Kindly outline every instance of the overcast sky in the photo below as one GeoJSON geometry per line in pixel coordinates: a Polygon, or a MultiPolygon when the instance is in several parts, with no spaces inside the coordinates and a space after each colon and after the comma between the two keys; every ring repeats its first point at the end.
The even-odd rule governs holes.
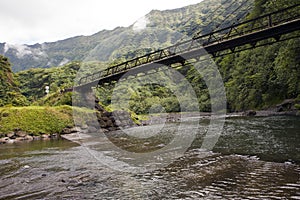
{"type": "Polygon", "coordinates": [[[0,42],[6,42],[12,44],[30,44],[55,41],[78,35],[90,35],[104,29],[112,29],[118,26],[128,26],[154,9],[163,10],[168,9],[172,9],[201,2],[203,0],[0,0],[0,42]]]}

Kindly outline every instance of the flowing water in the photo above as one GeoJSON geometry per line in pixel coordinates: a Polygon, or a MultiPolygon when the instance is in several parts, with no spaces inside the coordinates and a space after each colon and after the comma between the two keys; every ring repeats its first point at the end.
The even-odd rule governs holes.
{"type": "MultiPolygon", "coordinates": [[[[300,199],[300,118],[283,116],[277,117],[244,118],[240,117],[234,118],[227,118],[222,134],[212,151],[206,152],[204,157],[200,148],[203,141],[203,133],[199,132],[195,140],[185,154],[166,166],[152,171],[136,173],[117,171],[101,163],[86,150],[87,147],[65,140],[36,141],[25,143],[9,144],[0,146],[0,199],[300,199]]],[[[148,149],[155,150],[170,141],[169,137],[156,138],[152,141],[143,141],[143,145],[135,148],[136,142],[123,142],[119,141],[129,141],[125,139],[112,141],[118,143],[128,151],[144,152],[148,149]]],[[[176,123],[167,125],[162,131],[167,132],[177,126],[176,123]]],[[[193,127],[193,120],[186,119],[186,129],[193,127]]],[[[141,128],[150,130],[156,127],[154,125],[141,128]]],[[[94,150],[101,151],[100,145],[94,145],[94,150]]],[[[205,127],[208,123],[203,119],[200,126],[205,127]]],[[[112,149],[107,155],[115,154],[112,149]]],[[[118,165],[118,163],[112,161],[111,165],[118,165]]],[[[135,129],[141,131],[140,127],[135,129]]],[[[103,142],[101,146],[106,146],[103,142]]]]}

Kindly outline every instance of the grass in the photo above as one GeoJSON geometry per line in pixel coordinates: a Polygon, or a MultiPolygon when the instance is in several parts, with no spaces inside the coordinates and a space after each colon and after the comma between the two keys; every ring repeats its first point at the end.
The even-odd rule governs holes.
{"type": "MultiPolygon", "coordinates": [[[[71,106],[44,107],[40,106],[30,106],[26,107],[4,107],[0,108],[0,136],[13,131],[16,129],[21,129],[21,130],[33,135],[49,134],[60,133],[65,127],[74,127],[73,114],[73,110],[71,106]]],[[[74,109],[78,112],[87,113],[92,112],[79,108],[74,109]]]]}
{"type": "MultiPolygon", "coordinates": [[[[61,133],[64,128],[70,127],[74,127],[74,121],[76,121],[77,125],[85,125],[87,121],[94,120],[96,116],[95,111],[87,108],[72,107],[67,105],[61,106],[37,106],[15,107],[0,107],[0,137],[4,137],[6,133],[14,132],[17,128],[31,135],[52,134],[57,133],[61,133]]],[[[132,119],[135,123],[140,124],[140,120],[145,120],[150,118],[146,115],[136,115],[135,113],[128,111],[130,114],[132,119]]]]}

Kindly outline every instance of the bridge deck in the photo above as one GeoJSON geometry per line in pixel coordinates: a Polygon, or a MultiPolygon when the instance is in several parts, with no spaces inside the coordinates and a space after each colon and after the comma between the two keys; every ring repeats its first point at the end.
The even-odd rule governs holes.
{"type": "Polygon", "coordinates": [[[257,42],[271,38],[279,39],[282,35],[300,30],[300,18],[299,14],[287,19],[282,19],[276,20],[275,16],[279,13],[287,12],[291,13],[291,9],[299,9],[300,4],[294,6],[251,20],[235,25],[195,38],[191,40],[176,44],[167,48],[136,58],[106,69],[104,70],[82,78],[78,86],[74,86],[75,91],[76,90],[86,89],[96,85],[120,79],[125,73],[130,72],[134,74],[157,68],[160,64],[169,66],[176,63],[184,63],[187,59],[198,58],[208,53],[213,55],[218,52],[230,49],[233,50],[237,47],[249,44],[255,45],[257,42]],[[253,26],[249,30],[243,31],[245,30],[239,31],[240,26],[246,27],[253,26]],[[255,28],[256,22],[259,22],[260,26],[255,28]],[[262,21],[267,21],[267,24],[261,25],[262,21]]]}

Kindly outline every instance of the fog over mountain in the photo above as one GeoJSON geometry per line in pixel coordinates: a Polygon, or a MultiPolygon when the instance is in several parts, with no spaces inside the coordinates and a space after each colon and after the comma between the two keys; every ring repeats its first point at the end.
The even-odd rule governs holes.
{"type": "MultiPolygon", "coordinates": [[[[221,0],[206,0],[196,4],[176,9],[163,11],[153,10],[133,24],[128,27],[118,27],[112,30],[103,30],[89,36],[78,36],[54,42],[30,45],[14,45],[6,43],[0,43],[0,53],[8,58],[12,64],[12,68],[14,72],[25,70],[31,68],[46,68],[63,65],[73,60],[86,61],[95,60],[104,62],[111,61],[117,58],[128,58],[142,54],[171,45],[185,38],[190,38],[196,32],[205,29],[213,29],[215,24],[222,22],[224,19],[233,8],[228,11],[224,9],[232,2],[221,0]],[[208,15],[213,11],[221,5],[218,13],[213,16],[208,15]],[[215,22],[209,24],[211,21],[215,22]]],[[[229,23],[232,19],[228,17],[229,23]]]]}

